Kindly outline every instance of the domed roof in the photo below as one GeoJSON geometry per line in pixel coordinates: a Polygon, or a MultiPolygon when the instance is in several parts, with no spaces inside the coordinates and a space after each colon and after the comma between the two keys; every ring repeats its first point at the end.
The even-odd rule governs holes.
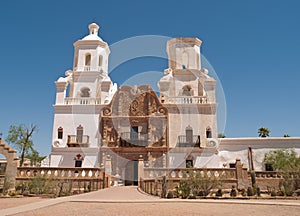
{"type": "Polygon", "coordinates": [[[95,23],[91,23],[88,27],[90,32],[89,35],[85,36],[82,40],[98,40],[103,41],[98,35],[99,26],[95,23]]]}

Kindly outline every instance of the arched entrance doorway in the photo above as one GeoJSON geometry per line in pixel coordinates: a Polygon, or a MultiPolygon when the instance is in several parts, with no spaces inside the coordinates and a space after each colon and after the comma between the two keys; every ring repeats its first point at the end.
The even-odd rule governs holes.
{"type": "Polygon", "coordinates": [[[132,161],[128,161],[125,168],[125,186],[137,186],[138,184],[138,161],[134,160],[132,161]]]}

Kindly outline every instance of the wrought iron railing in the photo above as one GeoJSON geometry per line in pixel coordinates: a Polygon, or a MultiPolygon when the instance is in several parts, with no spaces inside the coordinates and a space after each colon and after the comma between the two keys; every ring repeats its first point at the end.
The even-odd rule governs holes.
{"type": "Polygon", "coordinates": [[[198,135],[188,136],[184,135],[180,135],[179,137],[178,135],[177,147],[200,147],[200,136],[198,135]]]}
{"type": "Polygon", "coordinates": [[[68,147],[89,147],[89,136],[87,135],[77,136],[79,135],[68,135],[68,138],[67,143],[68,147]]]}

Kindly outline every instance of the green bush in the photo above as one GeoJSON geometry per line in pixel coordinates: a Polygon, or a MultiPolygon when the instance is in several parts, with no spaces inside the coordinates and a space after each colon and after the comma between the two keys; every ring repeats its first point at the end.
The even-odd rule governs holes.
{"type": "Polygon", "coordinates": [[[186,199],[190,194],[191,190],[190,186],[186,180],[181,180],[178,186],[178,193],[179,197],[184,198],[182,199],[186,199]]]}

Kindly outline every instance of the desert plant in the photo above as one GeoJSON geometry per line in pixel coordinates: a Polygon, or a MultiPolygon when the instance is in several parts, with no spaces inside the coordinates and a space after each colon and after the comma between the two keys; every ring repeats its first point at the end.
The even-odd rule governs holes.
{"type": "Polygon", "coordinates": [[[256,191],[257,196],[261,196],[261,191],[259,186],[258,188],[257,186],[256,191]]]}
{"type": "Polygon", "coordinates": [[[178,194],[181,198],[185,199],[190,195],[191,189],[187,181],[185,180],[181,180],[178,186],[178,194]]]}
{"type": "Polygon", "coordinates": [[[247,196],[253,196],[254,195],[253,190],[253,188],[252,187],[248,187],[247,190],[247,196]]]}
{"type": "Polygon", "coordinates": [[[218,189],[216,193],[216,197],[222,197],[223,193],[222,189],[218,189]]]}
{"type": "Polygon", "coordinates": [[[213,176],[209,176],[208,173],[204,173],[196,172],[197,173],[192,172],[190,175],[189,179],[188,177],[189,184],[191,188],[192,194],[196,196],[207,196],[213,188],[215,188],[219,185],[219,181],[213,176]]]}
{"type": "Polygon", "coordinates": [[[166,176],[163,176],[162,179],[162,185],[161,198],[165,198],[167,194],[167,187],[166,176]]]}
{"type": "Polygon", "coordinates": [[[174,198],[174,192],[171,190],[169,190],[167,194],[167,198],[169,199],[174,198]]]}
{"type": "Polygon", "coordinates": [[[230,194],[231,197],[236,197],[237,195],[237,190],[235,186],[233,184],[232,187],[230,194]]]}
{"type": "Polygon", "coordinates": [[[3,183],[2,192],[4,195],[8,194],[10,187],[10,182],[9,178],[5,175],[4,180],[3,178],[3,183]]]}

